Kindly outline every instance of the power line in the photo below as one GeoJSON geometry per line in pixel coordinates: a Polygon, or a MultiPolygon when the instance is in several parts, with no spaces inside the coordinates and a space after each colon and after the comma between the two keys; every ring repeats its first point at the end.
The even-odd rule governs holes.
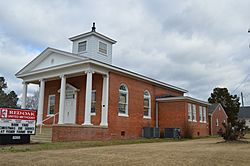
{"type": "Polygon", "coordinates": [[[243,80],[232,92],[232,94],[237,90],[238,90],[241,85],[246,81],[247,81],[248,77],[249,79],[250,74],[247,74],[247,75],[243,80]]]}
{"type": "Polygon", "coordinates": [[[248,93],[243,97],[246,98],[250,95],[250,92],[248,93]]]}

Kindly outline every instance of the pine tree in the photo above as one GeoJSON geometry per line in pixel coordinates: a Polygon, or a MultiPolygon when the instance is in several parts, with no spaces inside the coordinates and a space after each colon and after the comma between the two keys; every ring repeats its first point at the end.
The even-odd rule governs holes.
{"type": "Polygon", "coordinates": [[[0,107],[14,108],[18,108],[17,103],[18,99],[16,93],[13,91],[9,92],[8,94],[3,91],[7,88],[7,83],[5,81],[4,77],[0,77],[0,107]]]}
{"type": "Polygon", "coordinates": [[[231,95],[228,90],[227,88],[215,88],[211,94],[211,97],[208,98],[208,102],[211,103],[220,103],[223,107],[228,117],[228,122],[229,122],[234,126],[236,122],[237,118],[237,113],[238,115],[240,104],[239,99],[240,98],[236,96],[238,95],[231,95]]]}
{"type": "Polygon", "coordinates": [[[12,108],[17,108],[17,103],[18,99],[16,93],[13,91],[12,91],[8,94],[7,95],[7,102],[6,103],[7,107],[12,108]]]}

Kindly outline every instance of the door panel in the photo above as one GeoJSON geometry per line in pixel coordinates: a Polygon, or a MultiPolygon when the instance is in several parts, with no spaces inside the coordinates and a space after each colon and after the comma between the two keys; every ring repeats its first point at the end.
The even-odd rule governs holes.
{"type": "Polygon", "coordinates": [[[76,107],[76,93],[73,91],[69,90],[68,92],[68,90],[66,91],[65,102],[64,118],[64,123],[75,123],[76,107]]]}

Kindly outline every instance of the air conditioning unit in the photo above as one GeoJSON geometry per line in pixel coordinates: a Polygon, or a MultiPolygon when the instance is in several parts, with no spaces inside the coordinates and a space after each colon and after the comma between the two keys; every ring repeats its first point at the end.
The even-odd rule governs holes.
{"type": "Polygon", "coordinates": [[[143,127],[142,132],[142,137],[147,138],[153,138],[152,129],[151,127],[143,127]]]}
{"type": "Polygon", "coordinates": [[[160,138],[160,128],[158,128],[154,127],[155,128],[152,128],[153,132],[152,135],[153,133],[153,138],[160,138]]]}
{"type": "Polygon", "coordinates": [[[164,138],[180,138],[180,132],[181,132],[180,128],[165,128],[164,131],[164,138]]]}
{"type": "Polygon", "coordinates": [[[160,136],[160,128],[150,127],[143,127],[142,132],[142,137],[147,138],[159,138],[160,136]]]}

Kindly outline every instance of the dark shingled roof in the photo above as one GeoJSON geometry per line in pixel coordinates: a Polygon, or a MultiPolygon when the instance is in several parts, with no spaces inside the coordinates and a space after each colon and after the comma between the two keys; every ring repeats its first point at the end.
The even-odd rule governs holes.
{"type": "Polygon", "coordinates": [[[211,114],[215,111],[216,107],[220,104],[217,103],[216,104],[212,104],[208,106],[208,110],[209,114],[211,114]]]}
{"type": "Polygon", "coordinates": [[[177,97],[177,96],[170,94],[164,94],[166,95],[156,96],[156,99],[163,98],[173,97],[177,97]]]}
{"type": "Polygon", "coordinates": [[[245,106],[247,107],[240,107],[239,113],[238,114],[238,118],[250,118],[250,106],[245,106]]]}

